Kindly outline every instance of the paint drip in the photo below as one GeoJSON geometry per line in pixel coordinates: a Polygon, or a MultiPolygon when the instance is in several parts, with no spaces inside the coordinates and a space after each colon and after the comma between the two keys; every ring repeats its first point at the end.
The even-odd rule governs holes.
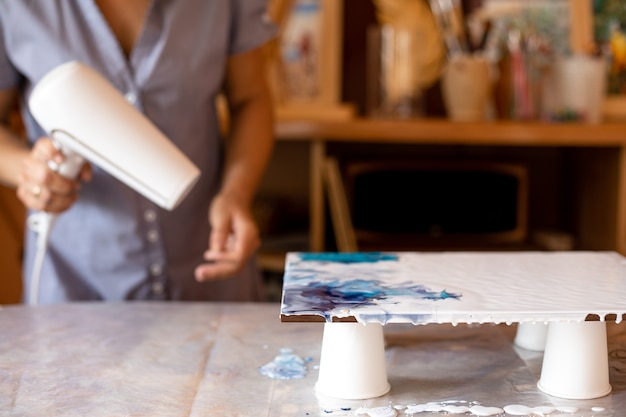
{"type": "Polygon", "coordinates": [[[482,417],[498,416],[504,414],[516,416],[547,416],[555,412],[568,413],[575,413],[581,410],[577,407],[565,406],[561,407],[543,406],[530,407],[518,404],[508,405],[502,408],[490,406],[485,406],[465,401],[450,401],[448,402],[430,402],[422,404],[416,404],[408,405],[405,410],[406,414],[411,415],[428,412],[428,413],[443,412],[449,415],[455,415],[468,414],[473,416],[482,417]]]}
{"type": "Polygon", "coordinates": [[[357,415],[367,415],[370,417],[397,417],[397,410],[390,406],[382,406],[384,407],[366,408],[363,407],[356,410],[355,413],[357,415]]]}
{"type": "MultiPolygon", "coordinates": [[[[580,408],[572,406],[536,406],[532,407],[518,404],[507,405],[502,408],[493,406],[484,406],[477,402],[457,400],[459,401],[430,402],[419,404],[412,404],[405,406],[401,405],[374,407],[361,407],[354,411],[354,415],[366,415],[369,417],[398,417],[398,410],[403,410],[403,414],[411,416],[423,413],[444,413],[447,415],[469,415],[479,417],[498,417],[502,415],[523,416],[549,416],[556,412],[560,416],[564,413],[570,414],[579,413],[580,408]]],[[[605,407],[593,406],[590,411],[597,412],[605,411],[605,407]]],[[[345,415],[344,412],[351,409],[347,407],[341,409],[338,415],[345,415]]],[[[330,414],[334,414],[334,411],[325,409],[323,413],[330,414]]]]}
{"type": "Polygon", "coordinates": [[[444,412],[450,414],[468,414],[482,417],[499,415],[505,412],[503,409],[498,407],[487,407],[479,405],[459,405],[452,403],[442,403],[430,402],[425,404],[409,405],[405,411],[406,414],[415,414],[423,412],[444,412]]]}
{"type": "Polygon", "coordinates": [[[308,371],[306,361],[298,355],[294,354],[292,348],[281,348],[279,354],[270,362],[260,367],[259,368],[259,372],[263,375],[269,378],[286,380],[295,379],[301,379],[305,377],[308,371]]]}

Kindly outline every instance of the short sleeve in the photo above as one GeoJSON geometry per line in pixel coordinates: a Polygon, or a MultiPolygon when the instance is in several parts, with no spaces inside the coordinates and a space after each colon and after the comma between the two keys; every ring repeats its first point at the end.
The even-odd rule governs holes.
{"type": "Polygon", "coordinates": [[[0,18],[0,89],[5,89],[17,86],[19,79],[19,73],[12,64],[9,58],[7,49],[7,42],[5,41],[4,30],[4,26],[0,18]]]}
{"type": "Polygon", "coordinates": [[[232,0],[234,5],[233,11],[231,33],[231,41],[229,50],[229,54],[233,55],[253,49],[265,43],[274,37],[277,33],[277,29],[268,11],[268,0],[232,0]]]}

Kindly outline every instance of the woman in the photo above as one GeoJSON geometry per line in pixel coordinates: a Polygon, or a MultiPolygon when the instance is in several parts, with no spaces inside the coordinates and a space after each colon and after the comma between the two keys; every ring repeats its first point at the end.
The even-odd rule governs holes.
{"type": "MultiPolygon", "coordinates": [[[[260,296],[260,275],[252,259],[259,244],[258,232],[251,215],[251,203],[273,147],[273,126],[271,96],[265,80],[262,45],[274,36],[275,29],[266,12],[266,0],[222,0],[204,1],[182,0],[0,0],[0,181],[16,189],[18,197],[28,209],[60,213],[51,234],[36,301],[50,303],[79,300],[258,300],[260,296]],[[164,211],[94,165],[85,165],[78,180],[69,180],[52,171],[49,161],[60,162],[64,158],[34,120],[25,105],[34,86],[49,70],[68,61],[80,61],[101,73],[180,148],[202,171],[201,178],[183,202],[172,212],[164,211]],[[20,101],[30,146],[21,142],[8,126],[7,117],[16,100],[20,101]],[[221,90],[229,100],[230,137],[221,138],[214,100],[221,90]]],[[[25,294],[29,294],[37,238],[29,231],[25,242],[25,294]]]]}

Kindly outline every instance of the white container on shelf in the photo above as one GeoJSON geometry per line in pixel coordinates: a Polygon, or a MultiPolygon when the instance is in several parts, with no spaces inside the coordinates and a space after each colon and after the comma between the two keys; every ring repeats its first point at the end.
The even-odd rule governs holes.
{"type": "Polygon", "coordinates": [[[451,57],[444,70],[442,78],[442,93],[449,119],[457,121],[483,121],[487,119],[490,107],[493,88],[493,82],[490,69],[490,62],[485,58],[479,55],[461,54],[451,57]]]}

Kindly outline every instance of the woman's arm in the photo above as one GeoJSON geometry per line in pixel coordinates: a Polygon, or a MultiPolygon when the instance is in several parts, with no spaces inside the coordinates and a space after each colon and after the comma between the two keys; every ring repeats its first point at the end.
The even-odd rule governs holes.
{"type": "Polygon", "coordinates": [[[265,69],[266,64],[264,50],[259,48],[249,52],[235,56],[229,59],[225,88],[225,92],[228,99],[230,119],[230,130],[226,146],[226,158],[222,193],[236,194],[244,200],[247,204],[251,203],[274,146],[274,113],[272,96],[268,86],[265,69]]]}
{"type": "Polygon", "coordinates": [[[209,221],[212,227],[208,251],[204,254],[208,263],[199,266],[196,271],[196,279],[201,280],[227,277],[239,271],[258,247],[260,243],[257,227],[251,213],[251,207],[257,188],[265,170],[274,145],[274,115],[271,93],[268,86],[265,69],[265,52],[262,47],[251,51],[233,56],[229,59],[226,72],[225,89],[229,110],[229,128],[221,189],[212,204],[209,214],[209,221]]]}

